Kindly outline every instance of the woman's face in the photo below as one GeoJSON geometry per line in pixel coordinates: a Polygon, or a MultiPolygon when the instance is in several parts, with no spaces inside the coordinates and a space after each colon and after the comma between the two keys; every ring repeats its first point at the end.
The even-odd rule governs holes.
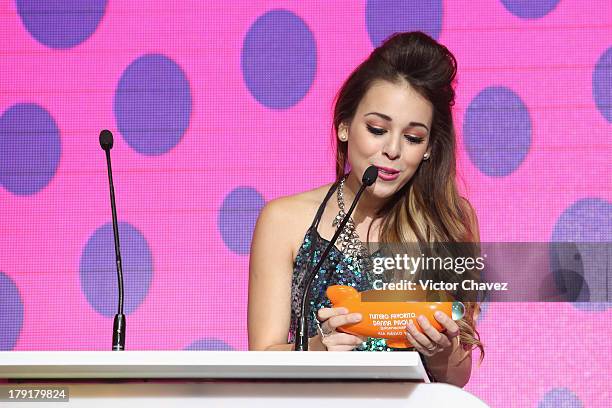
{"type": "Polygon", "coordinates": [[[419,94],[406,82],[398,84],[380,80],[374,83],[363,97],[349,126],[339,128],[339,137],[348,137],[348,160],[352,170],[351,175],[357,177],[360,181],[363,174],[370,165],[379,167],[379,176],[374,186],[367,190],[371,196],[382,199],[390,198],[411,179],[426,154],[429,155],[428,147],[433,111],[432,104],[419,94]]]}

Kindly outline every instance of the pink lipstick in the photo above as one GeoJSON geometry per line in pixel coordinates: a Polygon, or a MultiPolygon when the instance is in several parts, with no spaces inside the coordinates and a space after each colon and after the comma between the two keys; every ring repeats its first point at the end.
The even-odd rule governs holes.
{"type": "Polygon", "coordinates": [[[383,167],[377,166],[378,170],[379,170],[378,175],[379,178],[385,181],[392,181],[398,178],[400,172],[397,170],[390,168],[383,167]]]}

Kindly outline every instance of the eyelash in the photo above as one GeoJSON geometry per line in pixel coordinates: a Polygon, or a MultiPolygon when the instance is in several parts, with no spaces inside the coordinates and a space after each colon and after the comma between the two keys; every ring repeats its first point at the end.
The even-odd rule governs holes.
{"type": "MultiPolygon", "coordinates": [[[[380,136],[387,132],[385,129],[377,128],[370,125],[367,125],[368,131],[373,134],[377,136],[380,136]]],[[[405,136],[406,140],[411,143],[415,144],[419,144],[423,142],[425,138],[413,136],[405,136]]]]}

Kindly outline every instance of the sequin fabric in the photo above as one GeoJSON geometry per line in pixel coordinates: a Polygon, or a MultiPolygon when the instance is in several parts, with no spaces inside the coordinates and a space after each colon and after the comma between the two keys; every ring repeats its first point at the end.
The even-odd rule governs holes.
{"type": "MultiPolygon", "coordinates": [[[[372,271],[360,271],[359,263],[354,261],[351,256],[346,255],[335,247],[332,247],[328,257],[322,265],[313,282],[312,289],[312,296],[310,300],[311,311],[315,312],[322,307],[332,307],[331,302],[327,298],[325,292],[328,286],[335,285],[345,285],[354,287],[359,291],[373,289],[373,281],[380,278],[375,276],[372,271]]],[[[291,300],[291,323],[288,338],[289,343],[293,343],[297,319],[300,317],[300,305],[304,290],[303,285],[305,276],[319,261],[323,252],[330,242],[320,237],[315,227],[311,226],[307,232],[303,242],[294,261],[291,300]]],[[[359,351],[393,351],[394,349],[387,346],[386,339],[376,338],[366,338],[368,339],[354,350],[359,351]]],[[[317,334],[315,317],[312,312],[308,319],[308,338],[317,334]]],[[[378,255],[374,253],[372,257],[378,255]]]]}

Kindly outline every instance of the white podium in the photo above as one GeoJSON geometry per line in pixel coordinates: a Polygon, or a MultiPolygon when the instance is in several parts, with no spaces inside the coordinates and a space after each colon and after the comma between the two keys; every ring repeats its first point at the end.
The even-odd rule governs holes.
{"type": "Polygon", "coordinates": [[[371,407],[381,402],[389,403],[401,407],[438,407],[452,404],[453,407],[487,407],[483,402],[459,388],[446,384],[429,383],[420,356],[414,352],[383,353],[367,352],[312,352],[156,351],[94,352],[13,352],[0,352],[0,379],[8,379],[8,383],[0,383],[0,388],[66,386],[69,391],[69,402],[0,402],[20,407],[36,406],[51,407],[131,407],[146,404],[147,408],[160,407],[293,407],[323,407],[348,403],[351,407],[371,407]]]}

